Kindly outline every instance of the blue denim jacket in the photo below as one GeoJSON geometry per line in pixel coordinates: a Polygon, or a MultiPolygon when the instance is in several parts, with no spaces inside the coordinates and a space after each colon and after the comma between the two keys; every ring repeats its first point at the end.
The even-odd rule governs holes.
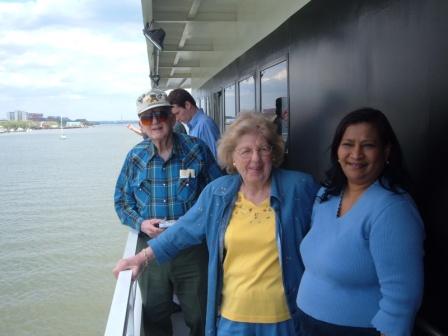
{"type": "MultiPolygon", "coordinates": [[[[228,175],[219,178],[211,183],[204,189],[195,205],[182,217],[178,221],[176,225],[168,229],[164,233],[148,242],[154,252],[158,262],[168,261],[176,255],[180,250],[205,241],[207,242],[209,253],[208,284],[207,312],[206,321],[206,334],[211,336],[216,334],[216,319],[218,315],[221,298],[223,271],[224,237],[241,183],[240,175],[228,175]]],[[[299,252],[299,246],[302,239],[309,229],[311,210],[318,186],[310,175],[304,173],[275,169],[272,171],[270,203],[276,214],[276,232],[285,293],[291,316],[294,320],[297,328],[297,313],[296,298],[300,279],[304,269],[299,252]]]]}

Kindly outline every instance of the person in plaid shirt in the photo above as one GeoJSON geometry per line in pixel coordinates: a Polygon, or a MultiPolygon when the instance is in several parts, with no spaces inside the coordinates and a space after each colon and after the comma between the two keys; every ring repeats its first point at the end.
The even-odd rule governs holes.
{"type": "MultiPolygon", "coordinates": [[[[203,188],[212,180],[223,175],[207,145],[200,139],[172,131],[176,121],[165,93],[158,89],[141,95],[137,101],[137,111],[142,131],[149,137],[131,149],[126,158],[116,184],[114,199],[117,214],[123,224],[139,231],[137,251],[147,247],[147,241],[165,230],[159,227],[159,223],[168,220],[176,220],[183,215],[193,206],[203,188]]],[[[205,322],[208,254],[205,244],[203,244],[187,249],[169,263],[161,265],[154,263],[143,272],[139,279],[142,291],[143,311],[143,324],[146,334],[157,335],[172,335],[172,328],[170,316],[173,311],[172,295],[174,290],[180,302],[186,323],[191,331],[190,335],[203,335],[205,322]]]]}

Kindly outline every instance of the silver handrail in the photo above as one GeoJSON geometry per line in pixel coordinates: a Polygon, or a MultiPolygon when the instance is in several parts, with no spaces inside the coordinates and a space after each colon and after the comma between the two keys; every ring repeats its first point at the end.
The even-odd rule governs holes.
{"type": "MultiPolygon", "coordinates": [[[[132,271],[129,270],[120,272],[117,281],[113,297],[105,332],[104,336],[140,336],[141,320],[141,314],[142,304],[140,290],[137,281],[131,281],[132,271]]],[[[138,235],[137,231],[131,230],[128,235],[126,246],[124,251],[123,258],[135,255],[137,243],[138,235]]]]}

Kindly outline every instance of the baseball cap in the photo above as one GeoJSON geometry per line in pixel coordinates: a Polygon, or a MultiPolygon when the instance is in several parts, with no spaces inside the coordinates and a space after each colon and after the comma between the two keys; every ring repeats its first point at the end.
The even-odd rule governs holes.
{"type": "Polygon", "coordinates": [[[166,93],[159,89],[153,89],[143,94],[138,98],[136,103],[138,116],[144,112],[154,108],[164,106],[171,107],[171,104],[168,102],[166,93]]]}

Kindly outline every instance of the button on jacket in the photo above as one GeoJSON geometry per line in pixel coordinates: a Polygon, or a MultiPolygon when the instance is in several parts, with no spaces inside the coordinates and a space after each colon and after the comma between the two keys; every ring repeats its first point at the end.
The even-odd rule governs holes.
{"type": "MultiPolygon", "coordinates": [[[[206,187],[193,207],[173,226],[156,238],[148,242],[154,252],[158,262],[168,261],[183,249],[202,242],[206,240],[209,252],[208,294],[207,307],[206,335],[216,335],[216,319],[218,315],[222,285],[222,266],[224,251],[224,235],[232,213],[239,188],[241,184],[241,177],[236,174],[222,177],[212,182],[206,187]]],[[[302,173],[278,169],[272,169],[270,205],[275,210],[276,222],[276,233],[285,293],[291,316],[297,323],[297,313],[296,298],[300,279],[304,270],[299,251],[299,245],[309,228],[312,206],[318,186],[310,175],[302,173]]]]}

